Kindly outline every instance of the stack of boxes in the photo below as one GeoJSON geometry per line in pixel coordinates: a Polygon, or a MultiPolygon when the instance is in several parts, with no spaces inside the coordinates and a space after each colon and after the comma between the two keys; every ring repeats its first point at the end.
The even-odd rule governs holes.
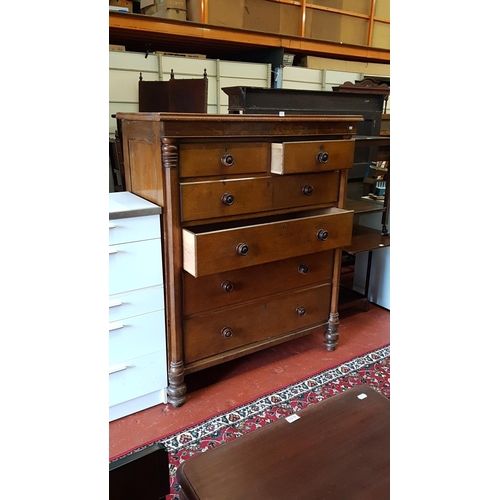
{"type": "Polygon", "coordinates": [[[166,19],[186,21],[187,18],[186,13],[186,0],[140,0],[141,14],[149,15],[166,19]]]}

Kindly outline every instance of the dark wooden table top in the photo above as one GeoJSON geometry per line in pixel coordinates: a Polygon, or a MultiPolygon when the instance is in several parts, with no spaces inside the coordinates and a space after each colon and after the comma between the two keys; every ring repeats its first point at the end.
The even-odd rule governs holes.
{"type": "Polygon", "coordinates": [[[225,444],[193,457],[180,465],[177,471],[177,478],[182,489],[180,498],[191,500],[253,500],[257,499],[274,500],[332,499],[339,500],[382,500],[390,498],[390,411],[389,400],[368,386],[357,386],[304,409],[296,414],[299,419],[281,419],[225,444]]]}

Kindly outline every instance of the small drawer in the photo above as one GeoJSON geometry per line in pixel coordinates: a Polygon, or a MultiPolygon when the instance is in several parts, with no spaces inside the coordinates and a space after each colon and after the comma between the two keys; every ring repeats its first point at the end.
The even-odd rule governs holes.
{"type": "Polygon", "coordinates": [[[114,219],[109,220],[109,244],[112,245],[139,241],[157,238],[161,237],[160,228],[160,220],[158,215],[149,215],[151,216],[132,217],[128,218],[114,219]]]}
{"type": "Polygon", "coordinates": [[[154,352],[166,349],[165,330],[165,314],[162,310],[109,323],[109,365],[121,364],[125,360],[146,355],[154,352]]]}
{"type": "Polygon", "coordinates": [[[247,345],[282,335],[288,332],[296,331],[328,322],[330,308],[331,284],[325,284],[319,286],[299,291],[287,293],[264,300],[202,316],[184,321],[184,339],[185,359],[186,363],[193,362],[247,345]]]}
{"type": "Polygon", "coordinates": [[[116,364],[109,366],[109,383],[108,387],[109,395],[109,406],[113,406],[167,387],[167,373],[166,352],[163,350],[143,356],[132,358],[116,364]]]}
{"type": "Polygon", "coordinates": [[[273,203],[273,188],[270,177],[232,179],[184,183],[180,183],[181,203],[182,221],[201,220],[258,212],[272,209],[273,203]]]}
{"type": "Polygon", "coordinates": [[[253,266],[306,254],[315,253],[348,245],[351,243],[353,212],[335,208],[326,209],[266,218],[262,223],[244,226],[235,223],[210,227],[204,226],[183,229],[183,265],[185,270],[195,277],[253,266]]]}
{"type": "Polygon", "coordinates": [[[153,239],[139,242],[110,246],[109,249],[109,295],[115,294],[162,284],[163,282],[163,273],[161,247],[161,243],[160,239],[153,239]]]}
{"type": "Polygon", "coordinates": [[[327,172],[325,173],[289,176],[272,176],[238,179],[231,179],[184,183],[180,184],[181,194],[182,221],[202,220],[291,208],[330,204],[338,200],[339,182],[340,176],[338,172],[327,172]]]}
{"type": "Polygon", "coordinates": [[[184,143],[179,145],[179,172],[181,178],[188,177],[221,176],[242,174],[263,173],[269,172],[270,158],[270,144],[257,142],[241,143],[233,143],[229,142],[205,143],[184,143]]]}
{"type": "Polygon", "coordinates": [[[145,288],[138,290],[109,296],[109,321],[112,322],[131,317],[140,315],[159,310],[165,309],[164,300],[163,284],[158,286],[145,288]]]}
{"type": "Polygon", "coordinates": [[[183,273],[184,281],[184,316],[190,316],[227,307],[232,307],[246,301],[255,300],[262,297],[280,293],[284,291],[306,287],[332,280],[333,258],[333,250],[307,255],[246,268],[229,271],[195,278],[188,273],[183,273]]]}
{"type": "Polygon", "coordinates": [[[306,141],[275,143],[272,144],[271,166],[271,172],[278,175],[311,172],[331,171],[351,168],[353,164],[355,139],[347,140],[323,141],[306,141]]]}

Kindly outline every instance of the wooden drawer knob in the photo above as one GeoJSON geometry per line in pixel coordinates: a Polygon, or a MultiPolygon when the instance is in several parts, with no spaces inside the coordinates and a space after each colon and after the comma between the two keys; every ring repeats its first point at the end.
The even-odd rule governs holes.
{"type": "Polygon", "coordinates": [[[236,251],[238,255],[245,256],[249,253],[249,248],[246,244],[242,243],[239,243],[236,248],[236,251]]]}
{"type": "Polygon", "coordinates": [[[299,316],[304,316],[306,314],[306,310],[305,307],[300,306],[296,308],[296,311],[299,316]]]}
{"type": "Polygon", "coordinates": [[[305,264],[301,264],[298,268],[299,273],[303,274],[307,274],[309,271],[309,267],[305,264]]]}
{"type": "Polygon", "coordinates": [[[234,164],[234,157],[230,154],[224,154],[221,158],[222,165],[230,167],[231,166],[234,164]]]}
{"type": "Polygon", "coordinates": [[[328,237],[328,231],[326,230],[320,229],[317,234],[317,238],[321,241],[325,241],[328,237]]]}
{"type": "Polygon", "coordinates": [[[317,155],[317,161],[322,164],[326,164],[328,162],[329,158],[329,154],[326,152],[319,152],[317,155]]]}
{"type": "Polygon", "coordinates": [[[221,198],[222,203],[228,206],[229,206],[233,205],[235,201],[235,197],[231,194],[229,193],[225,193],[221,198]]]}
{"type": "Polygon", "coordinates": [[[314,188],[310,185],[305,185],[302,189],[303,194],[307,196],[311,196],[313,194],[314,188]]]}
{"type": "Polygon", "coordinates": [[[231,328],[227,327],[225,327],[221,330],[221,334],[224,338],[228,339],[232,337],[233,336],[233,332],[231,328]]]}
{"type": "Polygon", "coordinates": [[[223,282],[222,281],[221,286],[222,290],[227,293],[231,292],[234,288],[233,284],[231,281],[227,280],[223,282]]]}

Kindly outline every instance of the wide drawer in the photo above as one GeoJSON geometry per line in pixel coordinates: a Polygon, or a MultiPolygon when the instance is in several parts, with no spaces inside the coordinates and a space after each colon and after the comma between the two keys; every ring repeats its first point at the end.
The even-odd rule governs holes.
{"type": "Polygon", "coordinates": [[[109,364],[113,365],[121,363],[125,360],[145,355],[157,351],[166,349],[165,330],[165,314],[163,310],[162,310],[109,323],[109,364]]]}
{"type": "Polygon", "coordinates": [[[309,172],[331,171],[351,168],[353,164],[355,142],[353,138],[346,140],[322,141],[305,141],[276,143],[272,143],[271,172],[275,174],[289,174],[309,172]]]}
{"type": "Polygon", "coordinates": [[[112,245],[145,240],[161,237],[159,215],[151,215],[147,216],[133,217],[109,220],[109,244],[112,245]]]}
{"type": "Polygon", "coordinates": [[[210,143],[184,143],[179,145],[179,160],[180,164],[179,171],[181,177],[221,176],[238,174],[259,173],[265,173],[269,171],[270,157],[270,144],[262,142],[236,143],[226,141],[210,143]]]}
{"type": "Polygon", "coordinates": [[[140,315],[159,310],[163,310],[165,306],[164,300],[163,285],[159,285],[154,287],[150,287],[138,290],[113,295],[109,297],[109,322],[140,315]]]}
{"type": "Polygon", "coordinates": [[[325,252],[306,255],[246,268],[233,270],[222,273],[213,274],[196,278],[187,273],[183,273],[184,283],[184,316],[190,316],[227,307],[231,307],[246,301],[252,300],[294,289],[302,288],[328,281],[332,279],[333,259],[333,249],[325,252]]]}
{"type": "Polygon", "coordinates": [[[166,351],[162,350],[144,356],[131,358],[120,363],[109,366],[109,407],[161,389],[167,387],[167,380],[166,351]]]}
{"type": "Polygon", "coordinates": [[[272,176],[180,183],[182,221],[211,219],[273,210],[331,204],[338,200],[340,172],[327,172],[323,173],[288,176],[272,176]]]}
{"type": "Polygon", "coordinates": [[[163,284],[163,273],[161,247],[161,243],[160,239],[154,239],[131,243],[109,246],[109,295],[123,292],[163,284]]]}
{"type": "Polygon", "coordinates": [[[349,245],[351,241],[352,231],[353,212],[335,208],[304,212],[278,217],[264,219],[262,223],[244,226],[219,225],[215,228],[204,226],[183,229],[183,268],[195,277],[262,264],[301,255],[319,252],[349,245]]]}
{"type": "Polygon", "coordinates": [[[288,332],[303,329],[323,322],[327,323],[330,309],[331,285],[326,284],[295,292],[290,292],[264,300],[245,305],[190,319],[184,321],[184,338],[185,362],[190,363],[214,355],[278,336],[288,332]]]}

